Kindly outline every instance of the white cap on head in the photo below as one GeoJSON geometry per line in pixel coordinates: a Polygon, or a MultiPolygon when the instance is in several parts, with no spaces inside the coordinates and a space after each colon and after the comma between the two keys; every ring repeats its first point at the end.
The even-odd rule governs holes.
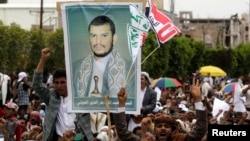
{"type": "Polygon", "coordinates": [[[141,75],[144,75],[146,78],[147,76],[147,78],[149,82],[150,83],[151,83],[151,79],[148,73],[146,72],[141,72],[141,75]]]}
{"type": "Polygon", "coordinates": [[[3,105],[8,108],[13,109],[17,112],[19,108],[17,104],[11,101],[5,104],[3,105]]]}
{"type": "Polygon", "coordinates": [[[20,72],[18,75],[18,82],[19,82],[23,80],[23,78],[27,77],[27,73],[23,72],[20,72]]]}

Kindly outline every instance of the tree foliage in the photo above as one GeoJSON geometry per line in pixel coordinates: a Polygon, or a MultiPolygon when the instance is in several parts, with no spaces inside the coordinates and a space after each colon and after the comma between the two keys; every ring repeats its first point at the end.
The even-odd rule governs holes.
{"type": "Polygon", "coordinates": [[[28,63],[28,58],[30,48],[29,39],[29,32],[28,32],[23,29],[18,25],[14,23],[13,23],[9,26],[0,25],[0,55],[2,62],[0,68],[2,72],[10,72],[10,70],[21,70],[25,69],[28,63]]]}
{"type": "Polygon", "coordinates": [[[40,30],[34,30],[30,31],[30,42],[29,40],[30,46],[31,46],[28,54],[29,54],[29,58],[28,61],[29,61],[28,65],[26,69],[26,72],[30,72],[28,73],[32,74],[40,58],[41,54],[41,49],[45,47],[46,47],[46,34],[40,30]]]}
{"type": "Polygon", "coordinates": [[[62,29],[58,29],[57,31],[53,33],[48,36],[48,45],[51,49],[52,54],[50,58],[50,62],[48,66],[50,66],[50,68],[47,68],[50,72],[57,68],[65,68],[65,59],[64,46],[63,35],[63,31],[62,29]],[[51,67],[52,66],[54,67],[51,67]]]}
{"type": "MultiPolygon", "coordinates": [[[[206,48],[203,42],[183,37],[176,36],[164,44],[158,45],[156,36],[154,32],[150,31],[146,40],[142,47],[141,68],[142,71],[147,71],[152,78],[163,77],[161,76],[174,77],[180,80],[183,80],[201,67],[207,65],[215,65],[225,70],[230,77],[237,77],[240,75],[246,75],[250,72],[249,68],[250,64],[250,44],[244,44],[231,48],[225,48],[221,47],[213,48],[206,48]]],[[[0,23],[0,58],[2,62],[0,66],[1,72],[9,74],[14,71],[25,71],[32,74],[40,58],[41,49],[45,47],[51,47],[51,55],[44,69],[45,75],[52,72],[55,68],[65,68],[65,54],[63,33],[63,29],[59,29],[51,33],[46,33],[41,30],[35,30],[27,31],[23,29],[17,24],[13,23],[9,26],[6,26],[0,23]]]]}

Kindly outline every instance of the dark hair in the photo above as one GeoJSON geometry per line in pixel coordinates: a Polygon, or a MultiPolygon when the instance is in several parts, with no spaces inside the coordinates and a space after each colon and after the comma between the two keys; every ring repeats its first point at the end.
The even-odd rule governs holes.
{"type": "Polygon", "coordinates": [[[133,130],[134,131],[132,131],[135,135],[136,131],[141,130],[141,126],[136,126],[133,130]]]}
{"type": "Polygon", "coordinates": [[[155,115],[154,124],[156,125],[160,123],[165,123],[171,126],[173,132],[177,127],[177,123],[173,117],[165,114],[163,113],[156,113],[155,115]]]}
{"type": "Polygon", "coordinates": [[[98,16],[93,19],[90,23],[88,29],[88,31],[90,31],[90,27],[93,26],[98,26],[106,24],[109,24],[111,29],[112,34],[113,36],[116,32],[115,25],[113,21],[108,17],[103,15],[99,16],[98,16]]]}
{"type": "Polygon", "coordinates": [[[41,105],[41,109],[44,110],[46,109],[46,105],[41,105]]]}
{"type": "Polygon", "coordinates": [[[25,125],[28,121],[27,119],[23,117],[19,117],[18,120],[24,120],[25,121],[25,125]]]}
{"type": "Polygon", "coordinates": [[[208,112],[207,115],[207,117],[213,117],[213,114],[210,112],[208,112]]]}
{"type": "Polygon", "coordinates": [[[234,112],[234,116],[242,116],[244,114],[241,112],[234,112]]]}
{"type": "Polygon", "coordinates": [[[245,78],[243,79],[243,83],[244,85],[249,84],[250,80],[250,77],[245,78]]]}
{"type": "Polygon", "coordinates": [[[54,82],[56,78],[65,77],[66,79],[66,70],[64,69],[58,69],[54,71],[53,76],[53,82],[54,82]]]}

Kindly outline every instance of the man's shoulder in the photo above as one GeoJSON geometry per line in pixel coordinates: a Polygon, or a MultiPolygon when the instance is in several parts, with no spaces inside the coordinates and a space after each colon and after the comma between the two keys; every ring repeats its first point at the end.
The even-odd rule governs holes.
{"type": "Polygon", "coordinates": [[[72,66],[71,66],[73,73],[73,75],[77,75],[77,73],[80,69],[82,67],[82,63],[86,57],[84,58],[80,58],[72,62],[72,66]]]}
{"type": "Polygon", "coordinates": [[[72,62],[73,68],[75,67],[79,67],[82,62],[84,59],[85,58],[80,58],[72,62]]]}
{"type": "Polygon", "coordinates": [[[155,92],[152,88],[151,89],[148,85],[147,90],[147,91],[153,94],[156,94],[156,90],[155,92]]]}

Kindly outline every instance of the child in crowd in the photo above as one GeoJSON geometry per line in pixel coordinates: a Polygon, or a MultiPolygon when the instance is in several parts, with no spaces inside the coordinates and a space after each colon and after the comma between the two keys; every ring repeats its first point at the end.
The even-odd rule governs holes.
{"type": "Polygon", "coordinates": [[[0,129],[1,133],[4,135],[4,140],[7,141],[21,141],[22,128],[17,118],[17,114],[18,108],[19,108],[17,104],[11,101],[6,104],[4,104],[4,117],[2,118],[0,118],[0,129]]]}

